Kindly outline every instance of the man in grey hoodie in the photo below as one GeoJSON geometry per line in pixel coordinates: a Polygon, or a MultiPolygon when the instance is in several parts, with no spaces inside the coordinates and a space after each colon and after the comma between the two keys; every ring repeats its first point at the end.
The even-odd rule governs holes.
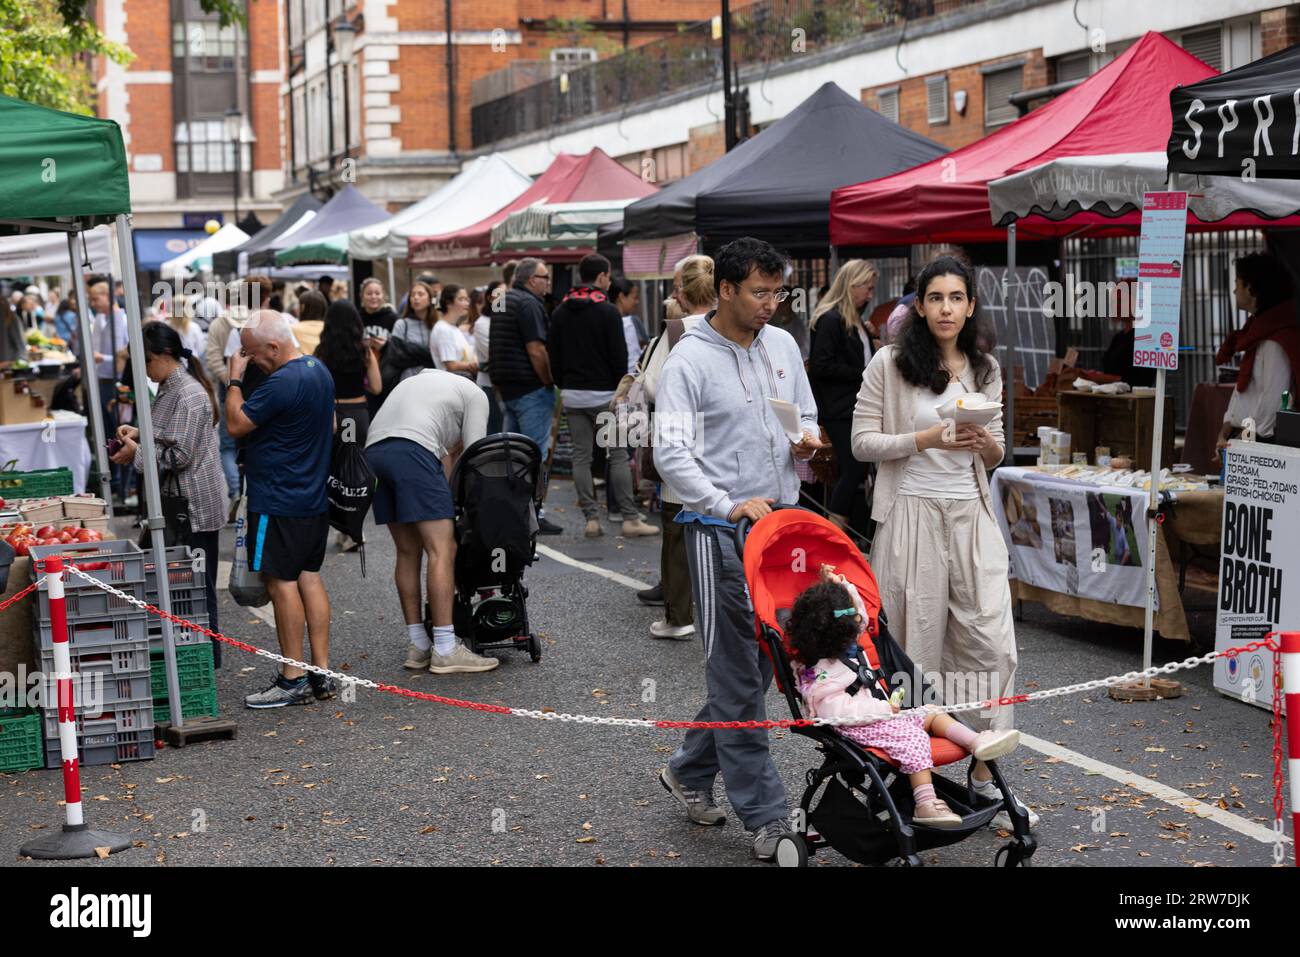
{"type": "MultiPolygon", "coordinates": [[[[665,363],[656,399],[654,460],[661,477],[680,493],[684,505],[676,520],[684,526],[691,583],[705,655],[708,695],[697,721],[744,721],[765,719],[765,693],[773,676],[754,637],[752,610],[742,564],[735,551],[732,529],[742,515],[754,522],[770,512],[772,503],[798,503],[799,485],[793,458],[809,458],[818,447],[817,411],[798,346],[788,332],[767,324],[786,294],[782,286],[785,261],[768,243],[746,237],[724,245],[714,257],[718,308],[683,335],[665,363]],[[768,398],[784,399],[798,408],[802,433],[798,444],[790,441],[768,398]]],[[[785,790],[769,754],[767,730],[692,729],[661,774],[661,783],[685,806],[690,820],[702,824],[724,824],[726,815],[714,804],[713,783],[720,770],[730,801],[748,830],[755,832],[754,852],[760,859],[771,859],[778,837],[789,829],[785,790]]]]}

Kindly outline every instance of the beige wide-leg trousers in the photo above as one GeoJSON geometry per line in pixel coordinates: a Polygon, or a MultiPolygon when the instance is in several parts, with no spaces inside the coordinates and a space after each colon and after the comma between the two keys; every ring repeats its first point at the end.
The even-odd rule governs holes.
{"type": "MultiPolygon", "coordinates": [[[[899,495],[887,521],[877,529],[869,559],[878,580],[890,632],[925,676],[938,672],[936,687],[946,705],[1011,695],[1018,661],[1008,578],[1009,558],[1002,534],[980,499],[958,500],[899,495]]],[[[1013,707],[1009,706],[960,713],[960,717],[978,730],[1013,728],[1013,707]]]]}

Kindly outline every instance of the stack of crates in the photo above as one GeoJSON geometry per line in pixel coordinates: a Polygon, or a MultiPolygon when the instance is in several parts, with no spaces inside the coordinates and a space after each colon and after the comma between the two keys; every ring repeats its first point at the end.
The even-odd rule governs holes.
{"type": "MultiPolygon", "coordinates": [[[[144,611],[74,575],[64,573],[65,602],[73,684],[80,763],[87,767],[154,757],[154,721],[147,619],[144,611]]],[[[35,564],[49,555],[60,555],[77,563],[86,573],[137,599],[145,596],[144,553],[131,541],[96,542],[31,548],[33,579],[40,577],[35,564]]],[[[48,586],[41,586],[33,627],[37,662],[46,679],[42,709],[46,768],[61,767],[53,642],[48,586]]]]}
{"type": "MultiPolygon", "coordinates": [[[[183,717],[217,716],[217,705],[213,652],[211,641],[207,636],[173,623],[172,632],[175,649],[183,717]]],[[[167,548],[167,573],[173,614],[190,622],[207,627],[210,623],[202,552],[183,546],[167,548]]],[[[171,721],[162,638],[162,619],[151,615],[148,622],[151,659],[151,682],[155,721],[171,721]]],[[[151,552],[145,554],[145,580],[146,602],[161,608],[155,563],[151,552]]]]}
{"type": "Polygon", "coordinates": [[[45,760],[41,742],[41,715],[33,708],[0,708],[0,772],[16,772],[42,767],[45,760]]]}

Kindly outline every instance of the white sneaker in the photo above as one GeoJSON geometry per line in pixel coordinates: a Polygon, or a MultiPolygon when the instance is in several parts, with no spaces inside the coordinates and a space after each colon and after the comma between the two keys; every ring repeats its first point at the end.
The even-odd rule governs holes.
{"type": "MultiPolygon", "coordinates": [[[[1001,800],[1001,795],[993,781],[990,779],[984,782],[973,780],[974,788],[977,795],[987,800],[1001,800]]],[[[990,827],[1012,830],[1012,823],[1009,813],[1003,809],[990,822],[990,827]]],[[[1040,816],[1013,795],[1013,799],[1018,807],[1024,808],[1028,813],[1030,827],[1034,829],[1040,822],[1040,816]]]]}
{"type": "Polygon", "coordinates": [[[655,638],[665,639],[686,640],[693,638],[695,631],[694,625],[672,626],[668,624],[666,620],[660,620],[653,623],[650,627],[650,634],[655,638]]]}
{"type": "Polygon", "coordinates": [[[495,669],[499,664],[499,659],[477,655],[471,651],[459,640],[452,651],[446,655],[432,654],[428,669],[430,673],[437,674],[466,673],[485,672],[495,669]]]}
{"type": "Polygon", "coordinates": [[[424,670],[428,668],[431,662],[432,652],[432,646],[423,650],[418,649],[414,643],[408,644],[407,657],[403,665],[404,668],[415,670],[424,670]]]}
{"type": "Polygon", "coordinates": [[[977,734],[971,754],[979,761],[986,761],[995,760],[1004,756],[1014,750],[1018,745],[1020,738],[1019,730],[1009,729],[1000,731],[988,730],[982,731],[977,734]]]}

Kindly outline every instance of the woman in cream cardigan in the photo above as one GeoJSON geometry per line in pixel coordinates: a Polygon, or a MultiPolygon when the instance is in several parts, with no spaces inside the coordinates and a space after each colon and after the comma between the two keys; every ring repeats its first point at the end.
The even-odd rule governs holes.
{"type": "MultiPolygon", "coordinates": [[[[961,395],[975,392],[1000,405],[1003,382],[997,361],[976,345],[977,324],[972,269],[953,256],[933,259],[918,276],[915,312],[905,324],[897,342],[880,350],[867,366],[855,406],[851,442],[856,459],[879,462],[871,513],[878,525],[870,556],[891,630],[923,673],[939,673],[946,704],[1012,694],[1017,660],[1008,576],[1010,558],[994,515],[986,471],[1002,461],[1004,437],[1001,411],[984,427],[941,422],[937,410],[961,395]]],[[[994,708],[991,717],[970,711],[962,716],[979,728],[1012,729],[1012,708],[994,708]]],[[[981,763],[975,768],[975,784],[993,788],[988,769],[981,763]]]]}

